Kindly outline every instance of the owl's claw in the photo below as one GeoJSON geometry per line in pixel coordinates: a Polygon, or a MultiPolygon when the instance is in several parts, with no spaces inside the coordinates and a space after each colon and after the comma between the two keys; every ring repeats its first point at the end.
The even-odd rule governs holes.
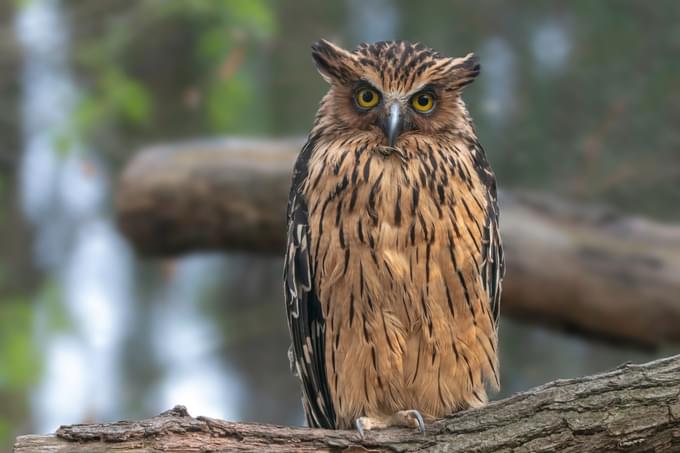
{"type": "Polygon", "coordinates": [[[417,428],[420,433],[425,433],[425,425],[424,420],[421,414],[416,410],[404,410],[397,412],[394,416],[394,418],[399,421],[402,426],[417,428]]]}
{"type": "Polygon", "coordinates": [[[364,439],[365,433],[365,432],[362,419],[364,419],[367,417],[360,417],[355,420],[355,425],[356,429],[358,432],[360,439],[364,439]]]}

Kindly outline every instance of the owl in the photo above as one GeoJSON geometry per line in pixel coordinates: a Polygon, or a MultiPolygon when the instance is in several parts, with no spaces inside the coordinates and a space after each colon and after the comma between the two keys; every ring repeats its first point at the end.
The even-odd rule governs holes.
{"type": "Polygon", "coordinates": [[[499,388],[497,331],[504,260],[499,233],[495,176],[487,161],[460,93],[481,71],[475,55],[449,59],[424,46],[403,41],[362,44],[350,52],[322,39],[311,47],[316,68],[331,87],[321,101],[311,132],[295,163],[287,212],[288,229],[284,273],[285,300],[291,337],[290,361],[302,384],[303,404],[309,426],[336,429],[357,428],[362,436],[367,429],[402,425],[424,430],[425,422],[463,409],[483,406],[487,401],[487,387],[499,388]]]}

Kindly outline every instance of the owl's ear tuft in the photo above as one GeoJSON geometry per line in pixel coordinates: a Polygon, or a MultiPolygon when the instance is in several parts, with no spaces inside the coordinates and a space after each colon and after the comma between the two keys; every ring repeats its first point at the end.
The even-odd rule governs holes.
{"type": "Polygon", "coordinates": [[[351,53],[332,43],[326,40],[322,39],[312,45],[312,56],[318,71],[325,80],[329,83],[337,82],[344,83],[350,82],[353,79],[354,57],[351,53]]]}
{"type": "Polygon", "coordinates": [[[447,70],[449,82],[449,88],[453,90],[460,90],[469,84],[479,75],[481,68],[478,57],[474,53],[470,53],[463,57],[450,59],[447,70]]]}

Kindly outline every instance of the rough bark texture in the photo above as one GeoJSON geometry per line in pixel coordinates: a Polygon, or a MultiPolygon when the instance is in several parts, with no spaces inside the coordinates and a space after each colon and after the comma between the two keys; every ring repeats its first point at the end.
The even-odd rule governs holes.
{"type": "MultiPolygon", "coordinates": [[[[507,257],[507,275],[504,282],[503,313],[522,316],[604,336],[650,345],[680,340],[680,226],[669,226],[638,218],[621,217],[601,209],[593,209],[533,195],[501,192],[501,230],[507,257]]],[[[116,201],[119,223],[123,231],[141,253],[149,255],[171,255],[194,250],[218,249],[283,254],[285,235],[285,212],[293,163],[302,141],[223,140],[149,149],[141,152],[130,162],[121,179],[116,201]]]]}
{"type": "Polygon", "coordinates": [[[368,432],[365,439],[359,439],[355,432],[285,427],[250,423],[234,423],[203,417],[192,418],[181,405],[152,419],[140,421],[63,426],[53,435],[32,435],[18,437],[15,446],[15,453],[62,452],[125,452],[264,451],[287,452],[324,451],[415,451],[477,452],[510,451],[524,452],[547,451],[574,452],[598,451],[643,452],[680,451],[680,355],[642,365],[627,365],[608,373],[575,379],[556,381],[476,410],[462,412],[428,425],[425,434],[399,429],[368,432]]]}

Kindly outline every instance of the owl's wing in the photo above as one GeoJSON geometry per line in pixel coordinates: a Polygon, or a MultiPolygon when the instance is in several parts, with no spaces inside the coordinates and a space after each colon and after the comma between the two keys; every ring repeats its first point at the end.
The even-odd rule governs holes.
{"type": "MultiPolygon", "coordinates": [[[[491,311],[495,325],[498,326],[500,311],[501,284],[505,271],[504,255],[499,230],[499,214],[497,202],[497,194],[495,178],[487,164],[483,171],[488,177],[487,182],[488,190],[486,220],[485,224],[483,257],[484,261],[481,272],[482,279],[486,287],[486,291],[489,297],[489,302],[491,311]]],[[[485,163],[486,159],[482,157],[485,163]]]]}
{"type": "Polygon", "coordinates": [[[484,241],[486,246],[485,261],[482,271],[482,278],[485,283],[491,311],[495,325],[498,325],[500,312],[501,282],[504,275],[504,255],[499,233],[498,222],[498,211],[495,200],[493,200],[493,207],[488,214],[484,241]]]}
{"type": "Polygon", "coordinates": [[[301,152],[295,167],[292,186],[288,206],[288,226],[287,247],[284,268],[284,287],[288,320],[292,341],[292,359],[298,375],[302,382],[303,403],[309,427],[335,428],[335,413],[332,405],[325,367],[325,323],[321,306],[314,287],[314,272],[315,266],[310,251],[311,242],[306,201],[300,190],[306,176],[306,167],[312,145],[309,141],[301,152]]]}

